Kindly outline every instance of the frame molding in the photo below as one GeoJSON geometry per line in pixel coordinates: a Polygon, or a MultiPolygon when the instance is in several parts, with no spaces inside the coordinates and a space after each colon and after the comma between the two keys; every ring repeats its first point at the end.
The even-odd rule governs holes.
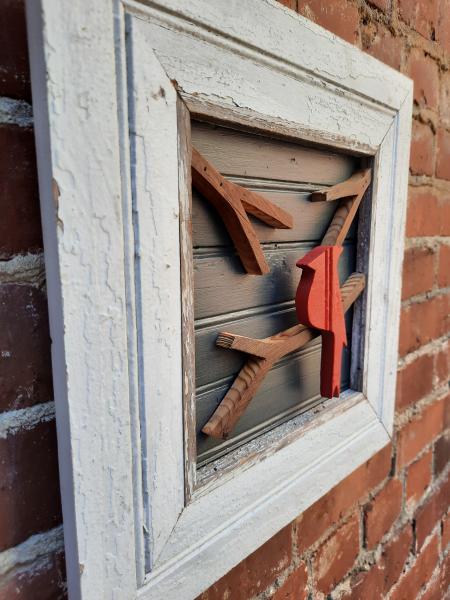
{"type": "Polygon", "coordinates": [[[272,0],[227,1],[193,0],[98,0],[87,7],[86,0],[26,0],[48,289],[69,594],[71,600],[107,598],[154,600],[193,599],[388,442],[393,426],[402,261],[412,104],[412,81],[272,0]],[[250,459],[198,484],[192,436],[184,434],[193,416],[192,315],[190,216],[189,115],[293,139],[307,140],[374,159],[373,181],[369,239],[360,239],[362,261],[367,269],[366,308],[359,302],[361,327],[354,337],[358,365],[353,365],[353,387],[318,414],[298,417],[265,437],[264,454],[255,452],[250,459]]]}

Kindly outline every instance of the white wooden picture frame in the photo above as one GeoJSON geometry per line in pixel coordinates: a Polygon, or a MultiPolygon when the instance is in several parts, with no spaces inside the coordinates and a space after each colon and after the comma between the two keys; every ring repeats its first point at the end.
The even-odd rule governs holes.
{"type": "Polygon", "coordinates": [[[408,79],[307,20],[268,0],[170,0],[28,0],[27,11],[53,356],[53,365],[69,594],[72,599],[191,600],[247,556],[389,441],[393,424],[402,264],[413,87],[408,79]],[[360,265],[368,273],[365,299],[359,303],[358,327],[354,327],[353,388],[319,412],[288,423],[257,442],[238,466],[224,462],[219,476],[198,475],[190,432],[193,412],[191,249],[188,224],[190,216],[189,114],[296,140],[318,143],[367,157],[373,166],[372,195],[360,243],[360,265]]]}

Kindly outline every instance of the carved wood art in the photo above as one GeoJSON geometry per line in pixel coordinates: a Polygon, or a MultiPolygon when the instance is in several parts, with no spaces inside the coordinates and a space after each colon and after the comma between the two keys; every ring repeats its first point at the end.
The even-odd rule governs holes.
{"type": "MultiPolygon", "coordinates": [[[[229,390],[210,419],[202,429],[203,433],[218,438],[226,438],[232,430],[252,399],[271,367],[284,356],[299,349],[315,338],[319,336],[320,332],[304,325],[299,324],[270,337],[260,340],[224,332],[219,335],[216,342],[219,346],[247,353],[252,356],[243,367],[229,390]]],[[[364,289],[365,278],[363,274],[354,273],[346,281],[341,290],[343,312],[347,311],[364,289]]]]}
{"type": "Polygon", "coordinates": [[[228,180],[219,173],[196,149],[192,148],[192,184],[216,210],[219,214],[233,242],[247,273],[261,275],[266,274],[270,270],[253,227],[246,213],[251,214],[271,227],[284,229],[293,227],[293,219],[291,215],[262,196],[228,180]]]}
{"type": "Polygon", "coordinates": [[[364,194],[370,182],[371,170],[365,170],[354,175],[348,180],[324,192],[313,194],[313,201],[331,201],[343,196],[348,197],[342,200],[325,235],[322,245],[318,246],[297,262],[297,266],[303,269],[296,296],[296,310],[299,321],[321,331],[322,339],[321,366],[321,395],[328,398],[339,397],[340,388],[342,353],[343,348],[347,343],[344,317],[340,295],[338,272],[338,263],[342,250],[340,246],[345,238],[364,194]]]}
{"type": "Polygon", "coordinates": [[[253,339],[221,331],[216,341],[217,346],[245,352],[251,356],[238,375],[230,389],[202,430],[205,434],[218,438],[226,438],[232,430],[245,410],[273,364],[287,354],[297,350],[321,333],[325,338],[322,353],[321,380],[321,392],[328,398],[339,392],[341,353],[346,336],[343,315],[362,292],[365,284],[365,275],[356,273],[350,276],[343,287],[339,290],[337,275],[337,262],[342,250],[337,247],[342,244],[350,228],[364,194],[371,180],[371,170],[367,169],[355,174],[346,181],[330,188],[311,194],[311,201],[326,201],[341,200],[320,246],[301,259],[297,264],[305,269],[306,277],[302,277],[297,296],[297,311],[301,319],[312,326],[301,324],[262,340],[253,339]]]}

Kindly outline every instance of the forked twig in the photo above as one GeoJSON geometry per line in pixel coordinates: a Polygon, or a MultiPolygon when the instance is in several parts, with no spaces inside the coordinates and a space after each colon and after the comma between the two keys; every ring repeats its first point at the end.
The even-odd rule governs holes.
{"type": "Polygon", "coordinates": [[[269,272],[269,267],[254,229],[248,217],[247,213],[251,214],[268,225],[275,228],[293,228],[293,219],[291,215],[262,196],[250,190],[236,184],[223,177],[196,149],[192,148],[192,184],[214,207],[221,217],[245,268],[248,273],[261,275],[269,272]]]}
{"type": "MultiPolygon", "coordinates": [[[[320,331],[298,324],[273,336],[260,340],[224,332],[220,333],[216,342],[219,346],[236,350],[252,355],[240,372],[229,390],[212,416],[202,429],[205,434],[218,438],[225,438],[230,433],[250,402],[271,367],[284,356],[299,349],[313,339],[320,335],[320,331]]],[[[364,289],[365,281],[365,275],[354,273],[346,281],[341,289],[341,294],[344,312],[348,310],[364,289]]]]}
{"type": "MultiPolygon", "coordinates": [[[[240,371],[232,386],[202,430],[205,434],[218,438],[225,438],[231,431],[245,410],[273,364],[287,354],[299,349],[312,339],[318,336],[320,332],[300,324],[263,340],[258,340],[224,332],[219,333],[216,343],[219,346],[244,352],[252,356],[240,371]]],[[[342,245],[355,216],[365,192],[371,182],[371,169],[365,169],[354,174],[349,179],[330,188],[314,192],[311,196],[312,202],[341,200],[332,220],[322,241],[323,246],[342,245]]],[[[361,274],[352,274],[341,289],[342,304],[345,312],[358,297],[365,285],[365,277],[361,274]]]]}

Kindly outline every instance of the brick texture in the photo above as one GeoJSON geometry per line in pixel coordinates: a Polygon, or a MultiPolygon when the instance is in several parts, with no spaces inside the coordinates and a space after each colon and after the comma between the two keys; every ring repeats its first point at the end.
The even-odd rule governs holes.
{"type": "Polygon", "coordinates": [[[417,454],[418,454],[438,436],[442,429],[444,413],[444,402],[440,401],[427,406],[421,414],[416,418],[407,423],[398,433],[397,453],[397,463],[400,468],[413,461],[417,454]]]}
{"type": "Polygon", "coordinates": [[[265,544],[248,557],[199,597],[199,600],[224,600],[241,597],[246,598],[258,594],[275,581],[277,576],[290,565],[292,557],[291,544],[292,531],[290,526],[281,531],[265,544]]]}
{"type": "Polygon", "coordinates": [[[56,439],[54,422],[44,423],[33,428],[0,440],[0,513],[2,517],[0,521],[0,551],[18,544],[27,539],[30,535],[51,529],[59,523],[61,519],[59,500],[59,484],[56,453],[56,439]]]}
{"type": "Polygon", "coordinates": [[[422,457],[410,465],[407,471],[406,490],[406,498],[409,507],[413,506],[419,502],[430,484],[432,477],[432,470],[433,452],[430,450],[422,457]]]}
{"type": "Polygon", "coordinates": [[[24,4],[23,0],[1,0],[0,21],[0,95],[13,98],[31,100],[31,93],[29,69],[24,4]]]}
{"type": "Polygon", "coordinates": [[[297,600],[307,600],[308,595],[307,584],[308,577],[307,566],[303,561],[288,578],[282,586],[276,592],[273,597],[273,600],[291,600],[295,598],[297,600]]]}
{"type": "MultiPolygon", "coordinates": [[[[450,541],[448,507],[450,495],[449,484],[450,395],[448,391],[450,315],[450,13],[449,0],[283,0],[283,4],[414,79],[414,108],[406,234],[408,240],[404,264],[399,354],[401,359],[398,382],[394,442],[365,463],[200,596],[204,600],[249,600],[273,598],[279,600],[388,598],[392,600],[443,600],[450,583],[450,554],[443,551],[450,541]]],[[[61,523],[54,421],[37,421],[27,429],[17,427],[0,440],[0,552],[21,543],[34,533],[43,532],[61,523]]],[[[48,326],[45,293],[33,280],[0,285],[0,413],[13,416],[12,410],[29,410],[52,399],[48,326]]],[[[33,129],[0,122],[0,201],[2,216],[0,227],[0,261],[18,259],[21,255],[43,252],[36,173],[33,129]]],[[[0,0],[0,96],[31,102],[30,84],[23,0],[0,0]]],[[[44,562],[15,566],[0,582],[0,600],[62,600],[66,597],[63,556],[59,553],[44,562]]]]}
{"type": "Polygon", "coordinates": [[[421,551],[412,567],[400,580],[390,597],[393,600],[402,600],[418,598],[420,591],[429,580],[438,561],[438,541],[436,535],[427,546],[421,551]]]}
{"type": "Polygon", "coordinates": [[[362,497],[366,495],[368,490],[376,486],[388,476],[391,466],[391,447],[389,444],[365,464],[350,475],[301,515],[297,522],[298,539],[297,543],[299,550],[305,550],[319,539],[331,526],[342,518],[352,506],[356,504],[362,497]]]}
{"type": "Polygon", "coordinates": [[[434,358],[432,355],[424,355],[419,357],[399,372],[397,382],[397,395],[396,402],[397,410],[401,410],[418,401],[425,396],[431,393],[433,388],[434,358]]]}
{"type": "Polygon", "coordinates": [[[402,485],[400,481],[396,479],[391,479],[386,485],[365,508],[365,536],[367,545],[370,549],[375,546],[389,530],[400,514],[402,499],[402,485]]]}
{"type": "Polygon", "coordinates": [[[2,217],[0,224],[0,259],[8,258],[16,253],[34,252],[42,250],[42,240],[37,182],[37,177],[33,130],[13,125],[0,125],[0,146],[2,150],[0,157],[0,206],[2,217]]]}
{"type": "Polygon", "coordinates": [[[0,360],[0,411],[21,409],[40,402],[47,402],[53,399],[51,372],[50,347],[47,301],[44,293],[32,286],[11,284],[0,286],[0,345],[1,349],[0,360]]]}
{"type": "Polygon", "coordinates": [[[359,553],[359,520],[358,515],[354,515],[349,522],[343,525],[327,540],[320,546],[313,562],[314,575],[316,580],[317,589],[324,593],[330,592],[334,587],[352,567],[359,553]]]}

